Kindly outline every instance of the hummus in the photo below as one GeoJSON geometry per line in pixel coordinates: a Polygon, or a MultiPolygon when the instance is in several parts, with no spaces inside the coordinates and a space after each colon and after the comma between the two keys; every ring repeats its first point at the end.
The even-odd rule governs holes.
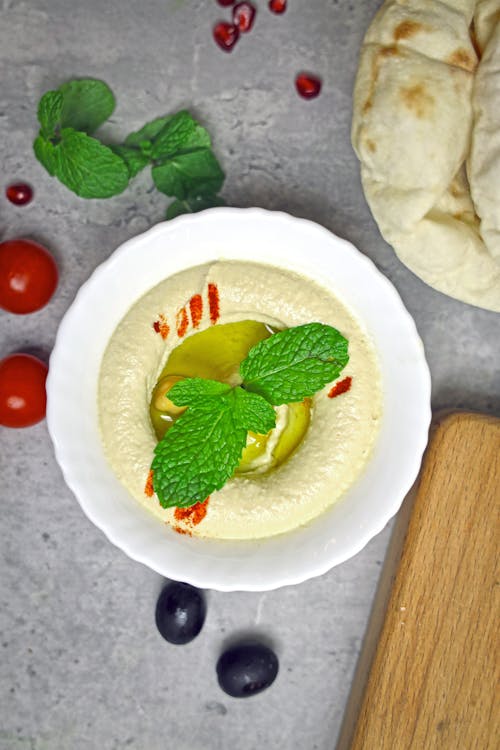
{"type": "Polygon", "coordinates": [[[346,307],[327,290],[300,275],[270,266],[236,261],[220,261],[186,270],[164,280],[135,303],[116,328],[103,356],[98,387],[98,405],[102,438],[106,456],[118,478],[139,502],[162,521],[198,536],[223,539],[258,539],[290,531],[313,520],[339,499],[358,478],[368,460],[378,433],[381,411],[381,390],[377,356],[367,333],[346,307]],[[163,509],[148,485],[148,476],[157,439],[150,420],[149,407],[153,389],[171,352],[186,338],[213,325],[247,320],[260,321],[276,328],[290,327],[317,321],[334,326],[349,340],[350,361],[338,379],[353,378],[350,391],[329,399],[330,384],[314,396],[311,420],[305,437],[285,463],[267,474],[234,477],[219,491],[212,493],[201,522],[194,526],[174,519],[175,508],[163,509]]]}

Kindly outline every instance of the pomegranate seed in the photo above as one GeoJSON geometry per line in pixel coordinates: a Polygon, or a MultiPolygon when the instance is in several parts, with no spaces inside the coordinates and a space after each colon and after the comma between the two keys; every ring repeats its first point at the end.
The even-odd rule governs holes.
{"type": "Polygon", "coordinates": [[[311,99],[317,97],[321,90],[322,83],[321,79],[314,75],[307,73],[300,73],[295,80],[295,84],[298,94],[306,99],[311,99]]]}
{"type": "Polygon", "coordinates": [[[276,14],[281,14],[285,12],[287,7],[287,0],[269,0],[269,4],[268,4],[270,11],[276,14]]]}
{"type": "Polygon", "coordinates": [[[5,193],[8,200],[15,205],[22,206],[27,204],[33,199],[33,190],[30,185],[23,183],[16,183],[8,186],[6,189],[5,193]]]}
{"type": "Polygon", "coordinates": [[[250,2],[240,2],[233,8],[233,23],[242,34],[250,31],[254,22],[256,14],[256,9],[250,2]]]}
{"type": "Polygon", "coordinates": [[[223,7],[228,7],[234,4],[235,0],[217,0],[218,4],[223,7]]]}
{"type": "Polygon", "coordinates": [[[213,28],[213,35],[214,39],[221,49],[227,52],[231,52],[239,37],[239,31],[237,27],[232,24],[225,22],[220,22],[213,28]]]}

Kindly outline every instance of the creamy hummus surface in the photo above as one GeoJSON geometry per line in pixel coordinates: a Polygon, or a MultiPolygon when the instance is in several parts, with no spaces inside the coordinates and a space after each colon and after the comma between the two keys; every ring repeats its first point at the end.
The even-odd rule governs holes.
{"type": "Polygon", "coordinates": [[[311,521],[337,501],[356,480],[364,469],[378,434],[381,412],[381,389],[377,356],[367,333],[345,306],[328,291],[305,277],[267,265],[222,260],[181,272],[162,281],[134,304],[115,330],[104,354],[99,378],[98,399],[101,433],[106,456],[118,478],[139,502],[162,521],[197,536],[226,539],[256,539],[287,532],[311,521]],[[188,337],[213,325],[246,320],[260,321],[281,328],[319,321],[335,327],[348,339],[350,361],[337,380],[352,377],[350,391],[329,399],[330,384],[314,396],[311,421],[304,439],[285,463],[267,474],[233,478],[220,490],[211,494],[203,520],[195,526],[175,519],[174,508],[162,509],[155,495],[147,494],[148,476],[157,440],[149,417],[149,407],[152,391],[171,351],[188,337]],[[219,299],[212,298],[215,289],[219,299]]]}

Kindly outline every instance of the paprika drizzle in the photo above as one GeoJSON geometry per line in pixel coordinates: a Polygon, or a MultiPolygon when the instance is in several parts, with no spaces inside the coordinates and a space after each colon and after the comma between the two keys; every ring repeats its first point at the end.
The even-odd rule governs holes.
{"type": "Polygon", "coordinates": [[[352,377],[348,376],[335,384],[331,389],[328,394],[328,398],[334,398],[340,395],[349,391],[351,387],[352,381],[352,377]]]}

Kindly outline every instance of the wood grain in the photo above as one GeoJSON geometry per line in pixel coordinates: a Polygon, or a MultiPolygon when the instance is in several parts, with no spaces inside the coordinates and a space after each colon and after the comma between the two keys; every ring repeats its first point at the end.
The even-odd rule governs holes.
{"type": "Polygon", "coordinates": [[[437,425],[426,454],[399,565],[389,597],[385,618],[362,700],[357,722],[350,730],[350,750],[497,750],[500,746],[499,707],[495,702],[495,690],[499,680],[498,639],[498,509],[500,498],[500,420],[473,414],[455,414],[446,417],[437,425]]]}

